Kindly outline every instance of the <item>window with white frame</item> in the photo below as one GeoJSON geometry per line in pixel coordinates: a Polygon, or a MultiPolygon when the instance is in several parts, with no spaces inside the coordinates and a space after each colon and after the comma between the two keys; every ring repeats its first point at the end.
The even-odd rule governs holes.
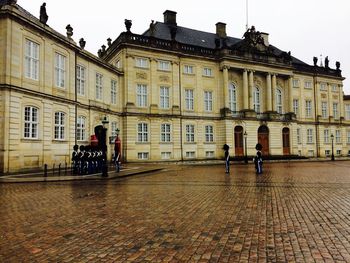
{"type": "Polygon", "coordinates": [[[116,121],[112,121],[111,124],[111,136],[115,136],[117,135],[118,123],[116,121]]]}
{"type": "Polygon", "coordinates": [[[297,143],[300,144],[302,143],[301,136],[301,129],[299,128],[297,128],[297,143]]]}
{"type": "Polygon", "coordinates": [[[171,125],[169,124],[161,124],[161,142],[171,142],[171,125]]]}
{"type": "Polygon", "coordinates": [[[330,150],[325,150],[325,156],[328,157],[330,156],[330,150]]]}
{"type": "Polygon", "coordinates": [[[148,124],[146,123],[138,123],[138,134],[137,132],[138,138],[138,142],[148,142],[148,124]]]}
{"type": "Polygon", "coordinates": [[[83,116],[78,116],[77,121],[77,140],[80,141],[85,141],[86,139],[86,118],[83,116]]]}
{"type": "Polygon", "coordinates": [[[148,64],[149,60],[145,58],[136,58],[136,67],[144,68],[148,68],[149,67],[148,64]]]}
{"type": "Polygon", "coordinates": [[[103,96],[103,76],[102,74],[96,73],[96,83],[95,98],[98,100],[102,100],[103,96]]]}
{"type": "Polygon", "coordinates": [[[158,61],[158,69],[164,71],[170,71],[170,65],[171,65],[169,61],[158,61]]]}
{"type": "Polygon", "coordinates": [[[160,108],[165,109],[169,109],[170,105],[170,91],[169,87],[163,86],[161,86],[160,89],[160,108]]]}
{"type": "Polygon", "coordinates": [[[164,159],[162,160],[167,159],[171,159],[171,152],[161,152],[161,159],[164,159]]]}
{"type": "Polygon", "coordinates": [[[306,100],[305,103],[305,116],[308,117],[312,117],[312,105],[311,100],[306,100]]]}
{"type": "Polygon", "coordinates": [[[342,151],[339,149],[336,150],[336,155],[339,156],[342,154],[342,151]]]}
{"type": "Polygon", "coordinates": [[[326,119],[327,117],[328,119],[328,103],[326,102],[322,102],[321,105],[322,114],[322,118],[326,119]]]}
{"type": "Polygon", "coordinates": [[[229,86],[229,106],[230,110],[235,112],[236,110],[237,112],[237,103],[236,88],[234,84],[232,82],[229,86]]]}
{"type": "Polygon", "coordinates": [[[207,111],[212,111],[213,107],[212,106],[213,101],[212,97],[212,92],[210,91],[204,91],[204,110],[207,111]]]}
{"type": "Polygon", "coordinates": [[[38,139],[38,126],[39,122],[38,109],[34,107],[30,106],[26,106],[24,109],[24,138],[31,139],[38,139]]]}
{"type": "Polygon", "coordinates": [[[350,144],[350,132],[348,129],[347,134],[347,143],[350,144]]]}
{"type": "Polygon", "coordinates": [[[145,160],[149,159],[149,153],[147,152],[138,152],[138,159],[141,160],[145,160]]]}
{"type": "Polygon", "coordinates": [[[313,143],[313,129],[307,129],[307,143],[313,143]]]}
{"type": "Polygon", "coordinates": [[[213,126],[211,125],[206,125],[205,128],[205,141],[208,142],[214,142],[214,135],[213,126]]]}
{"type": "Polygon", "coordinates": [[[195,151],[186,151],[186,155],[185,153],[186,158],[195,158],[195,151]]]}
{"type": "Polygon", "coordinates": [[[312,82],[310,81],[305,81],[304,84],[304,88],[309,89],[313,88],[312,87],[312,82]]]}
{"type": "Polygon", "coordinates": [[[58,53],[55,53],[55,81],[56,87],[64,88],[65,86],[65,71],[66,57],[58,53]]]}
{"type": "Polygon", "coordinates": [[[206,153],[206,158],[214,158],[215,154],[214,151],[208,151],[204,152],[206,153]]]}
{"type": "Polygon", "coordinates": [[[54,139],[57,140],[64,140],[65,138],[65,113],[63,112],[55,112],[55,116],[54,121],[55,121],[54,132],[54,139]]]}
{"type": "Polygon", "coordinates": [[[299,114],[299,100],[297,99],[293,99],[293,111],[294,113],[298,118],[299,114]]]}
{"type": "Polygon", "coordinates": [[[255,86],[253,94],[254,110],[255,112],[260,113],[261,102],[260,101],[260,90],[257,86],[256,88],[255,86]]]}
{"type": "Polygon", "coordinates": [[[314,150],[308,150],[308,157],[314,157],[314,150]]]}
{"type": "Polygon", "coordinates": [[[190,89],[186,89],[185,92],[185,104],[186,110],[194,110],[194,91],[190,89]]]}
{"type": "Polygon", "coordinates": [[[111,80],[111,104],[116,104],[117,102],[117,82],[115,80],[111,80]]]}
{"type": "Polygon", "coordinates": [[[324,143],[329,143],[329,131],[330,130],[326,129],[324,131],[324,143]]]}
{"type": "Polygon", "coordinates": [[[140,107],[147,107],[147,85],[143,84],[137,84],[137,89],[136,93],[137,97],[137,106],[140,107]]]}
{"type": "Polygon", "coordinates": [[[323,91],[327,90],[327,84],[322,82],[321,84],[320,82],[320,90],[324,90],[323,91]]]}
{"type": "Polygon", "coordinates": [[[345,110],[346,120],[350,120],[350,104],[346,104],[345,106],[345,110]]]}
{"type": "Polygon", "coordinates": [[[194,74],[194,67],[191,65],[184,65],[184,73],[187,74],[194,74]]]}
{"type": "Polygon", "coordinates": [[[283,106],[282,93],[281,89],[276,89],[276,109],[277,113],[282,114],[283,112],[282,113],[283,109],[283,106]]]}
{"type": "Polygon", "coordinates": [[[336,143],[341,143],[341,131],[339,130],[335,130],[335,139],[336,143]]]}
{"type": "Polygon", "coordinates": [[[35,80],[39,80],[39,45],[36,43],[27,39],[26,38],[25,45],[25,77],[28,78],[35,80]]]}
{"type": "Polygon", "coordinates": [[[206,67],[204,68],[203,69],[203,76],[205,76],[209,77],[213,76],[213,73],[211,68],[206,67]]]}
{"type": "Polygon", "coordinates": [[[186,125],[186,142],[194,142],[194,125],[186,125]]]}
{"type": "Polygon", "coordinates": [[[338,109],[338,103],[333,103],[333,115],[334,119],[338,119],[339,118],[338,109]]]}
{"type": "Polygon", "coordinates": [[[77,92],[78,95],[83,96],[85,95],[85,89],[86,75],[86,71],[85,67],[78,65],[76,67],[77,74],[76,78],[77,92]]]}
{"type": "Polygon", "coordinates": [[[333,92],[337,92],[338,90],[338,86],[335,84],[332,85],[332,90],[333,92]]]}
{"type": "Polygon", "coordinates": [[[293,79],[293,87],[295,88],[299,88],[300,87],[300,83],[299,79],[293,79]]]}

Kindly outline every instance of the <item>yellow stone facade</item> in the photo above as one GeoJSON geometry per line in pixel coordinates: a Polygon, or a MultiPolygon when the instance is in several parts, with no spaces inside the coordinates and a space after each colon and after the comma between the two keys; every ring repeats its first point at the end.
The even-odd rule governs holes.
{"type": "MultiPolygon", "coordinates": [[[[267,142],[269,155],[296,155],[314,157],[327,157],[330,153],[332,144],[330,134],[334,135],[334,155],[347,157],[350,147],[350,100],[344,100],[342,78],[335,70],[316,72],[305,70],[277,61],[258,61],[233,55],[225,47],[218,51],[183,44],[179,41],[158,39],[153,36],[140,35],[124,32],[97,57],[86,51],[69,36],[63,36],[25,11],[15,3],[1,6],[0,15],[0,158],[0,172],[5,173],[21,170],[42,168],[46,164],[70,164],[70,156],[74,144],[87,145],[96,127],[104,117],[109,120],[108,137],[112,137],[115,128],[120,129],[124,161],[169,161],[219,159],[223,157],[222,145],[226,143],[231,147],[230,154],[235,157],[245,155],[243,131],[246,135],[247,155],[255,155],[255,146],[259,139],[259,127],[263,126],[268,128],[267,142]],[[26,46],[29,40],[38,50],[37,60],[39,64],[35,79],[26,76],[26,46]],[[37,134],[26,134],[35,138],[25,138],[26,111],[28,107],[37,109],[36,116],[37,134]],[[64,87],[57,87],[56,73],[60,57],[64,62],[64,87]],[[56,138],[56,113],[64,114],[63,132],[60,139],[56,138]],[[79,140],[77,133],[77,122],[80,117],[85,119],[85,138],[79,140]],[[258,114],[255,110],[256,89],[259,89],[260,107],[258,114]],[[235,110],[231,110],[233,103],[229,87],[235,87],[235,110]],[[78,92],[82,78],[84,83],[85,94],[78,92]],[[287,145],[283,143],[283,131],[288,132],[287,145]],[[101,86],[101,94],[97,95],[97,85],[101,86]],[[97,83],[97,76],[101,76],[101,83],[97,83]],[[83,68],[84,78],[79,77],[83,68]],[[112,84],[116,93],[112,96],[112,84]],[[308,112],[306,103],[311,105],[308,112]],[[213,52],[219,52],[216,58],[213,52]]],[[[110,159],[114,144],[109,144],[108,155],[110,159]]],[[[221,23],[217,35],[224,33],[221,23]]]]}

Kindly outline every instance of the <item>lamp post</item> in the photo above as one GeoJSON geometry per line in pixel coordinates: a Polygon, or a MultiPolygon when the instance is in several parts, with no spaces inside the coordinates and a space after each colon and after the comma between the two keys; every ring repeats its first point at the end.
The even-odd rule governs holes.
{"type": "Polygon", "coordinates": [[[247,133],[245,130],[244,135],[245,144],[244,142],[245,151],[245,158],[244,162],[247,164],[248,163],[247,152],[247,133]]]}
{"type": "Polygon", "coordinates": [[[105,117],[102,119],[103,132],[102,133],[102,145],[101,143],[103,160],[102,167],[102,176],[107,177],[108,175],[107,155],[107,148],[106,141],[107,129],[109,122],[107,116],[103,116],[105,117]]]}
{"type": "Polygon", "coordinates": [[[331,157],[331,161],[332,161],[336,160],[334,158],[334,136],[332,133],[331,135],[330,138],[331,136],[332,150],[331,157]]]}

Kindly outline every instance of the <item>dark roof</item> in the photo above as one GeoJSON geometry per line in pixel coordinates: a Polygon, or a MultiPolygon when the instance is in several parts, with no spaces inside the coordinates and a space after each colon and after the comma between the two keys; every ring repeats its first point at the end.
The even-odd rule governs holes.
{"type": "MultiPolygon", "coordinates": [[[[202,47],[207,48],[214,49],[216,48],[215,43],[215,39],[219,38],[215,33],[211,33],[193,29],[177,26],[176,39],[180,43],[202,47]]],[[[169,25],[161,22],[156,22],[154,26],[155,26],[154,37],[157,38],[171,41],[171,36],[169,28],[169,25]]],[[[243,39],[231,37],[228,36],[226,39],[226,43],[228,47],[235,45],[244,40],[243,39]]],[[[284,52],[277,48],[272,45],[269,45],[274,55],[279,56],[284,52]]],[[[308,64],[292,56],[292,63],[300,64],[304,65],[308,65],[308,64]]],[[[149,28],[141,35],[147,36],[151,36],[149,28]]]]}

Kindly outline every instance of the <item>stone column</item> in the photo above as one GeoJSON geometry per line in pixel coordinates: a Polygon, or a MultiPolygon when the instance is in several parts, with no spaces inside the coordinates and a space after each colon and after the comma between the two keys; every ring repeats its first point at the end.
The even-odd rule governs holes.
{"type": "Polygon", "coordinates": [[[249,86],[248,90],[248,94],[247,98],[249,98],[249,104],[251,105],[248,105],[248,109],[253,109],[253,98],[252,93],[253,95],[254,81],[254,75],[253,71],[250,71],[249,73],[248,86],[249,86]]]}
{"type": "Polygon", "coordinates": [[[158,82],[156,78],[157,78],[157,62],[155,59],[151,59],[150,62],[150,86],[148,90],[148,95],[149,93],[151,112],[153,113],[158,112],[158,100],[159,102],[158,96],[159,92],[159,88],[157,85],[158,82]]]}
{"type": "Polygon", "coordinates": [[[271,91],[272,95],[271,97],[272,99],[272,110],[275,111],[276,111],[276,101],[275,94],[277,83],[276,74],[273,74],[272,77],[272,93],[271,91]]]}
{"type": "Polygon", "coordinates": [[[229,100],[228,87],[229,83],[228,78],[228,71],[229,67],[225,65],[223,67],[223,82],[224,88],[223,86],[224,103],[224,107],[225,109],[229,109],[229,100]]]}
{"type": "Polygon", "coordinates": [[[293,107],[293,79],[291,75],[288,79],[288,102],[289,110],[287,107],[285,112],[294,112],[293,107]]]}
{"type": "Polygon", "coordinates": [[[345,109],[344,107],[343,96],[342,87],[340,87],[338,86],[339,102],[339,116],[340,118],[344,118],[345,109]]]}
{"type": "Polygon", "coordinates": [[[173,62],[172,67],[172,85],[171,87],[172,91],[172,95],[170,98],[170,105],[172,105],[173,113],[174,114],[180,114],[180,80],[181,76],[180,69],[180,62],[173,62]]]}
{"type": "Polygon", "coordinates": [[[272,98],[271,81],[271,75],[269,72],[266,76],[266,80],[267,94],[267,104],[266,102],[267,107],[267,111],[270,112],[272,111],[272,98]]]}
{"type": "Polygon", "coordinates": [[[243,74],[243,109],[249,109],[249,99],[248,82],[248,73],[246,69],[244,69],[243,74]]]}

